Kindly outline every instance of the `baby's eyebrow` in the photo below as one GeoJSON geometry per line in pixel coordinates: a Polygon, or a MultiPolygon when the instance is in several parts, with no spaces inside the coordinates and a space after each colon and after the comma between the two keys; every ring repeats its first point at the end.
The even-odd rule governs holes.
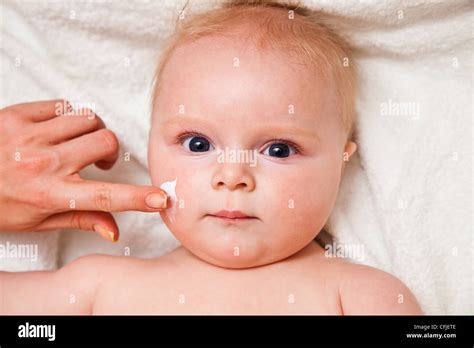
{"type": "Polygon", "coordinates": [[[317,139],[319,142],[319,138],[316,131],[311,131],[307,129],[292,127],[294,126],[268,125],[264,125],[261,130],[257,130],[259,133],[271,135],[275,134],[279,134],[298,137],[303,137],[313,139],[317,139]]]}
{"type": "MultiPolygon", "coordinates": [[[[275,135],[285,136],[304,137],[310,139],[315,139],[319,142],[319,138],[316,132],[316,129],[312,131],[308,129],[291,126],[273,125],[264,124],[258,128],[256,123],[256,127],[252,127],[254,132],[260,135],[274,136],[275,135]]],[[[200,118],[189,116],[177,116],[163,122],[162,126],[166,128],[171,127],[176,125],[185,126],[199,125],[200,126],[207,127],[214,131],[217,130],[218,125],[214,124],[200,118]]]]}
{"type": "Polygon", "coordinates": [[[162,123],[163,128],[164,127],[168,127],[176,125],[186,126],[187,125],[197,124],[202,126],[206,126],[208,127],[213,125],[200,118],[190,116],[186,116],[182,115],[184,116],[175,116],[168,120],[162,123]]]}

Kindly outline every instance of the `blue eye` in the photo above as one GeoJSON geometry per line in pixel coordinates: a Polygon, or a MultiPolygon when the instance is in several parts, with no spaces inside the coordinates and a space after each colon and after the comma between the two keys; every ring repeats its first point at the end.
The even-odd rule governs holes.
{"type": "Polygon", "coordinates": [[[204,152],[209,151],[209,150],[212,146],[206,138],[199,136],[187,136],[183,142],[183,146],[193,152],[204,152]]]}
{"type": "Polygon", "coordinates": [[[268,156],[280,158],[285,158],[296,153],[295,149],[291,146],[287,144],[283,143],[274,143],[265,149],[264,154],[268,156]]]}

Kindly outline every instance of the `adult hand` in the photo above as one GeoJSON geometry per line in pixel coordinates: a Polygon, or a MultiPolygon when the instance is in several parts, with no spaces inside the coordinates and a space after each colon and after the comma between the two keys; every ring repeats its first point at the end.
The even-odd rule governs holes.
{"type": "Polygon", "coordinates": [[[110,169],[118,158],[119,144],[113,132],[107,129],[103,121],[89,109],[73,110],[69,102],[62,100],[55,100],[19,104],[0,109],[0,231],[44,231],[62,228],[76,228],[84,230],[94,230],[108,240],[117,241],[119,232],[111,212],[132,210],[146,212],[156,212],[166,208],[167,195],[160,188],[90,181],[82,179],[78,172],[83,168],[93,163],[101,169],[110,169]]]}

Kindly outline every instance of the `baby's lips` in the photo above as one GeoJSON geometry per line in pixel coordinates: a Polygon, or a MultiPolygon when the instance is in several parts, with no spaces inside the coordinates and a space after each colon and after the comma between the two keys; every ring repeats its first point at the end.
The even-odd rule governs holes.
{"type": "Polygon", "coordinates": [[[163,193],[151,193],[146,196],[146,205],[154,209],[163,209],[167,208],[168,203],[168,197],[165,192],[161,192],[163,193]]]}

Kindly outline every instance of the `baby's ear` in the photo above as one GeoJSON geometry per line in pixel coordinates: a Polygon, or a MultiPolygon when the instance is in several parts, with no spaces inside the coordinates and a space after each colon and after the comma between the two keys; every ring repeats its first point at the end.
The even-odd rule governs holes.
{"type": "Polygon", "coordinates": [[[343,159],[341,171],[341,178],[344,174],[346,165],[346,162],[348,162],[350,158],[357,149],[357,144],[352,141],[348,141],[345,146],[343,155],[343,159]]]}
{"type": "Polygon", "coordinates": [[[344,160],[346,161],[350,160],[349,159],[352,155],[357,149],[357,144],[352,141],[348,141],[345,146],[344,153],[344,160]]]}

